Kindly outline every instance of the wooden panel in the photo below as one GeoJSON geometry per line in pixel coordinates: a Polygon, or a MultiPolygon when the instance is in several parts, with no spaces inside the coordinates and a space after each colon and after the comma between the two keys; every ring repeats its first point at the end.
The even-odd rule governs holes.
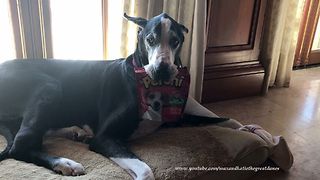
{"type": "Polygon", "coordinates": [[[309,65],[312,64],[316,64],[320,63],[320,50],[312,50],[309,57],[309,65]]]}
{"type": "Polygon", "coordinates": [[[216,79],[212,79],[204,80],[203,85],[203,97],[201,103],[207,103],[231,99],[244,97],[256,95],[260,95],[262,91],[262,85],[264,77],[264,72],[263,68],[254,68],[250,70],[246,69],[242,70],[242,74],[239,69],[238,71],[233,73],[225,72],[229,76],[225,77],[220,77],[216,79]]]}
{"type": "Polygon", "coordinates": [[[252,1],[242,0],[221,0],[209,0],[209,7],[212,9],[208,9],[207,36],[207,40],[206,59],[205,57],[206,65],[210,66],[218,64],[257,60],[259,56],[264,19],[266,0],[256,0],[252,1]],[[239,17],[231,12],[226,13],[219,7],[215,7],[219,5],[223,7],[227,5],[231,6],[232,11],[236,14],[246,9],[247,15],[239,17]],[[244,26],[239,29],[246,29],[249,31],[242,31],[240,34],[236,26],[244,26]],[[237,8],[231,5],[233,1],[237,6],[238,10],[237,11],[232,8],[237,8]],[[242,43],[245,36],[247,38],[246,43],[242,43]],[[231,46],[222,46],[227,44],[231,46]],[[224,24],[229,24],[228,26],[224,24]],[[222,15],[218,14],[222,13],[222,15]],[[246,25],[250,24],[250,26],[246,25]]]}
{"type": "Polygon", "coordinates": [[[207,40],[207,47],[205,57],[204,77],[203,86],[202,103],[231,99],[261,94],[263,81],[265,72],[258,58],[260,50],[266,4],[267,0],[208,0],[207,40]]]}
{"type": "Polygon", "coordinates": [[[208,48],[215,47],[227,46],[242,45],[249,45],[249,40],[251,28],[251,21],[247,21],[252,19],[254,7],[255,0],[223,0],[225,1],[217,0],[213,0],[211,4],[210,27],[208,28],[212,30],[210,30],[208,36],[208,48]]]}
{"type": "Polygon", "coordinates": [[[207,53],[205,57],[205,66],[210,66],[224,64],[234,63],[247,61],[251,61],[251,51],[235,51],[231,52],[223,52],[211,53],[207,53]]]}

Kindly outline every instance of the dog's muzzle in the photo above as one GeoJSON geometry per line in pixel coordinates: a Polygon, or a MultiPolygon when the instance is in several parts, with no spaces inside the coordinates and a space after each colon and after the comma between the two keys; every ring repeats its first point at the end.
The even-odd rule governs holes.
{"type": "Polygon", "coordinates": [[[155,67],[154,76],[154,80],[156,81],[160,80],[169,81],[171,77],[171,73],[170,71],[171,69],[168,63],[162,61],[156,66],[155,67]]]}
{"type": "Polygon", "coordinates": [[[159,102],[155,102],[153,108],[155,111],[159,111],[161,108],[161,104],[159,102]]]}

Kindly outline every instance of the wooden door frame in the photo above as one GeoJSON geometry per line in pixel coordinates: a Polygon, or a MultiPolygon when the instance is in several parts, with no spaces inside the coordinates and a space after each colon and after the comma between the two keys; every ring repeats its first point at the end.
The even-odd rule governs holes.
{"type": "Polygon", "coordinates": [[[319,17],[320,5],[320,0],[306,0],[305,3],[301,21],[299,31],[296,49],[294,61],[294,67],[301,66],[305,66],[310,64],[310,54],[317,25],[319,17]]]}

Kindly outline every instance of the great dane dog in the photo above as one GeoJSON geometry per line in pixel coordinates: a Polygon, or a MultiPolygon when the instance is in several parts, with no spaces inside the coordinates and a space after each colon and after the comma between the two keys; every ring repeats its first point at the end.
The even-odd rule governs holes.
{"type": "MultiPolygon", "coordinates": [[[[85,175],[85,168],[80,164],[66,158],[54,157],[42,152],[43,135],[48,131],[74,126],[90,128],[94,136],[90,144],[89,149],[102,155],[112,160],[131,175],[133,179],[155,179],[152,171],[148,165],[140,160],[136,155],[127,148],[125,144],[127,140],[133,140],[153,132],[163,123],[139,118],[137,91],[133,62],[139,67],[144,67],[148,75],[155,80],[169,81],[176,76],[178,72],[177,67],[182,66],[179,55],[184,41],[184,34],[189,30],[183,25],[178,23],[166,14],[159,15],[149,20],[137,17],[130,17],[124,14],[126,19],[133,22],[139,26],[138,41],[135,52],[125,59],[110,61],[88,61],[41,59],[20,59],[3,62],[0,66],[0,132],[6,139],[8,143],[6,149],[0,154],[0,160],[7,158],[12,158],[36,164],[66,175],[85,175]]],[[[214,114],[189,97],[186,106],[184,116],[175,124],[180,125],[185,123],[193,125],[206,124],[215,124],[235,128],[241,127],[234,119],[214,118],[214,114]]]]}

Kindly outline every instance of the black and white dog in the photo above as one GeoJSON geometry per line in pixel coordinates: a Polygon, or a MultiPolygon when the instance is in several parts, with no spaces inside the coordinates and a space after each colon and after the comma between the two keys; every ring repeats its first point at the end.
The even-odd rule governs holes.
{"type": "MultiPolygon", "coordinates": [[[[89,147],[93,151],[99,153],[113,161],[129,173],[135,179],[155,179],[152,171],[148,165],[143,162],[132,152],[126,147],[125,143],[128,139],[132,140],[146,135],[156,130],[163,123],[140,119],[139,115],[137,93],[133,60],[138,67],[144,67],[152,79],[168,81],[178,75],[177,67],[182,66],[179,56],[184,39],[183,33],[187,33],[188,29],[164,13],[149,20],[141,18],[130,17],[125,14],[126,18],[139,26],[138,41],[136,51],[127,58],[113,61],[88,61],[32,59],[14,60],[5,62],[0,65],[0,133],[5,136],[8,143],[7,147],[0,155],[0,160],[7,158],[12,158],[36,164],[66,175],[82,175],[86,172],[82,165],[66,158],[53,157],[41,151],[44,134],[49,130],[57,130],[61,128],[75,126],[83,127],[84,125],[91,128],[94,135],[89,147]]],[[[189,97],[185,111],[184,118],[180,119],[177,124],[187,123],[192,125],[207,124],[216,124],[233,128],[238,128],[239,124],[231,119],[213,118],[214,114],[189,97]]]]}

